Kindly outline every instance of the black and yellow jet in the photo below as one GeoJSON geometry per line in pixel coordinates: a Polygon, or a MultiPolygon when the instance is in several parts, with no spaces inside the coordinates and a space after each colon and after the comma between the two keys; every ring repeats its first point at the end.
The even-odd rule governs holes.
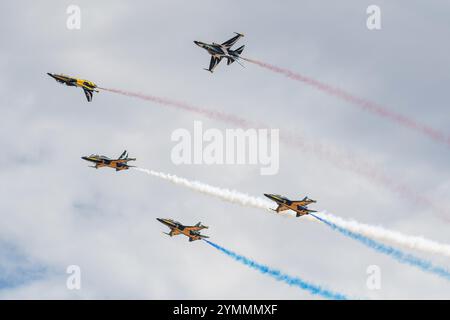
{"type": "Polygon", "coordinates": [[[170,233],[164,233],[172,237],[172,236],[182,234],[188,237],[190,242],[203,239],[204,238],[209,238],[208,236],[202,235],[199,231],[203,229],[207,229],[207,226],[203,226],[200,222],[193,226],[185,226],[180,223],[170,219],[157,218],[157,220],[165,225],[170,228],[170,233]]]}
{"type": "Polygon", "coordinates": [[[82,88],[85,94],[88,101],[88,102],[92,101],[93,93],[94,92],[99,92],[97,89],[96,91],[97,85],[90,81],[82,79],[78,79],[70,76],[47,73],[50,77],[54,78],[57,82],[64,84],[68,86],[73,86],[82,88]]]}
{"type": "Polygon", "coordinates": [[[289,199],[285,197],[280,195],[270,194],[264,194],[265,196],[274,201],[279,205],[274,211],[278,213],[282,211],[288,210],[292,210],[296,212],[296,216],[299,217],[310,213],[311,212],[315,212],[317,211],[307,209],[307,205],[312,203],[316,203],[316,201],[308,198],[309,197],[304,197],[304,199],[295,201],[289,199]]]}
{"type": "Polygon", "coordinates": [[[97,169],[103,167],[108,167],[113,168],[117,171],[126,170],[133,166],[128,165],[127,162],[130,161],[134,161],[137,159],[135,158],[128,158],[128,154],[126,150],[125,150],[118,159],[111,159],[105,156],[98,155],[94,154],[87,156],[82,157],[83,160],[89,161],[95,163],[95,166],[90,166],[97,169]]]}

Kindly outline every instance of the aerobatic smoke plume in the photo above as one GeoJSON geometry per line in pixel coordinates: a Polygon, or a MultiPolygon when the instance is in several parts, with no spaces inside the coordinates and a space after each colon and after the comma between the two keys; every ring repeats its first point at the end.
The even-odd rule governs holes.
{"type": "MultiPolygon", "coordinates": [[[[388,230],[380,226],[373,226],[360,223],[354,220],[347,220],[324,212],[316,213],[316,219],[308,215],[304,216],[298,220],[308,219],[310,221],[318,222],[317,218],[321,218],[337,226],[368,237],[397,244],[408,248],[425,252],[444,255],[450,257],[450,245],[439,243],[420,236],[409,236],[396,231],[388,230]]],[[[244,206],[258,208],[272,213],[273,203],[263,198],[255,197],[233,190],[226,189],[213,186],[197,181],[193,181],[173,175],[141,168],[131,168],[147,174],[173,183],[207,195],[213,196],[222,200],[244,206]]],[[[287,211],[277,214],[285,216],[294,216],[296,215],[287,211]]]]}
{"type": "Polygon", "coordinates": [[[356,96],[339,88],[323,83],[317,80],[286,69],[282,68],[260,61],[253,59],[240,57],[244,60],[276,73],[281,74],[291,79],[295,80],[313,87],[332,96],[337,97],[351,104],[371,113],[394,122],[402,126],[416,131],[436,141],[444,144],[448,147],[450,147],[450,136],[438,130],[424,124],[418,122],[406,116],[397,113],[368,100],[356,96]]]}
{"type": "Polygon", "coordinates": [[[411,265],[420,269],[425,272],[434,274],[446,279],[446,280],[450,280],[450,272],[446,269],[442,267],[435,266],[430,262],[414,256],[403,252],[390,246],[380,243],[361,234],[356,233],[348,230],[333,223],[317,216],[313,214],[310,215],[321,221],[331,228],[352,239],[356,240],[370,248],[374,249],[376,251],[387,255],[402,263],[411,265]]]}
{"type": "Polygon", "coordinates": [[[322,297],[328,299],[341,300],[345,300],[348,298],[346,296],[340,293],[336,293],[328,290],[316,285],[307,282],[297,277],[293,277],[289,275],[285,274],[278,270],[265,265],[261,264],[227,249],[224,248],[210,241],[202,239],[207,243],[221,252],[232,258],[237,261],[243,264],[275,279],[275,280],[284,282],[291,286],[295,286],[307,291],[314,295],[318,295],[322,297]]]}
{"type": "MultiPolygon", "coordinates": [[[[366,178],[373,183],[380,185],[398,194],[407,198],[414,203],[432,208],[434,212],[438,213],[441,218],[448,220],[450,215],[447,209],[439,206],[429,199],[385,174],[374,166],[365,161],[358,159],[353,155],[320,142],[314,142],[310,139],[284,129],[280,133],[280,141],[288,145],[299,149],[304,152],[311,153],[323,160],[329,161],[338,168],[353,172],[366,178]]],[[[217,120],[237,126],[241,128],[269,128],[270,126],[241,118],[241,117],[192,105],[187,103],[167,98],[115,89],[99,88],[103,90],[156,103],[161,105],[175,108],[204,116],[210,119],[217,120]]]]}
{"type": "Polygon", "coordinates": [[[208,118],[223,121],[238,126],[245,128],[250,127],[250,123],[246,120],[242,118],[229,114],[196,106],[183,102],[167,98],[151,95],[145,94],[126,91],[117,89],[103,88],[98,88],[103,90],[119,94],[144,100],[153,102],[161,105],[173,107],[186,111],[194,113],[200,114],[208,118]]]}
{"type": "Polygon", "coordinates": [[[178,177],[178,176],[155,171],[141,168],[132,168],[134,169],[165,180],[173,183],[177,185],[183,186],[195,191],[205,194],[210,195],[225,201],[237,204],[244,206],[248,206],[257,208],[261,209],[270,210],[270,203],[264,199],[253,197],[239,192],[234,190],[225,189],[208,185],[204,183],[196,181],[191,181],[187,179],[178,177]]]}
{"type": "MultiPolygon", "coordinates": [[[[430,253],[438,254],[450,257],[450,245],[441,243],[427,239],[421,236],[414,236],[406,235],[400,232],[386,229],[381,226],[375,226],[362,223],[352,220],[346,220],[340,217],[324,212],[319,212],[314,214],[338,226],[354,232],[362,234],[368,237],[375,238],[381,241],[386,241],[412,249],[430,253]]],[[[311,220],[316,220],[311,217],[307,216],[311,220]]]]}

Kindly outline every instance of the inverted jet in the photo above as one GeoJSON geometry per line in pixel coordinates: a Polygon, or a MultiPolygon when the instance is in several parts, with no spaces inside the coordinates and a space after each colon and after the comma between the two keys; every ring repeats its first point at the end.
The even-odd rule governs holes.
{"type": "Polygon", "coordinates": [[[195,44],[204,49],[211,55],[211,58],[209,68],[204,70],[210,71],[212,73],[215,68],[220,62],[223,58],[227,58],[227,65],[231,65],[234,61],[238,61],[243,50],[245,46],[243,45],[235,50],[230,49],[240,38],[245,35],[235,32],[236,36],[220,44],[215,43],[209,44],[198,41],[194,41],[195,44]]]}
{"type": "Polygon", "coordinates": [[[64,75],[53,74],[51,73],[47,73],[50,77],[54,78],[57,82],[64,84],[68,86],[73,86],[82,88],[89,103],[91,100],[92,102],[93,92],[99,92],[97,89],[96,91],[97,85],[90,81],[76,78],[64,75]]]}
{"type": "Polygon", "coordinates": [[[126,150],[120,155],[120,157],[116,159],[112,159],[105,156],[93,154],[89,156],[85,156],[81,159],[91,162],[95,164],[92,168],[96,168],[97,169],[103,167],[108,167],[113,168],[117,171],[126,170],[133,166],[126,164],[130,161],[134,161],[137,159],[135,158],[130,158],[129,159],[128,154],[126,150]]]}
{"type": "Polygon", "coordinates": [[[273,210],[277,212],[277,213],[288,210],[292,210],[296,212],[296,216],[299,217],[316,211],[308,209],[307,206],[312,203],[316,203],[316,201],[306,197],[302,200],[290,200],[284,196],[272,194],[263,194],[268,198],[273,201],[275,201],[279,206],[273,210]]]}
{"type": "Polygon", "coordinates": [[[190,242],[203,239],[209,237],[201,234],[200,235],[200,230],[207,229],[207,226],[203,226],[200,222],[193,226],[186,226],[174,220],[161,218],[157,218],[158,221],[170,228],[170,232],[166,234],[172,237],[176,235],[182,234],[188,237],[190,242]]]}

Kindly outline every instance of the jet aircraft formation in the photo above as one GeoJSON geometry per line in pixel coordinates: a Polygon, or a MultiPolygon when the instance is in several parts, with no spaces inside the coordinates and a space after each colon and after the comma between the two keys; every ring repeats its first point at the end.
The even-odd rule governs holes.
{"type": "MultiPolygon", "coordinates": [[[[196,45],[206,50],[211,56],[209,68],[204,70],[212,73],[217,66],[223,59],[227,59],[227,65],[231,65],[235,61],[239,62],[240,56],[244,50],[245,44],[235,50],[231,49],[238,40],[245,35],[237,32],[235,36],[221,44],[213,43],[209,44],[199,41],[193,41],[196,45]]],[[[276,209],[272,209],[278,213],[287,210],[293,210],[297,217],[303,216],[316,211],[308,209],[307,205],[317,202],[306,197],[301,200],[290,200],[286,197],[274,194],[263,194],[278,205],[276,209]]],[[[129,158],[126,150],[116,159],[101,155],[96,154],[80,157],[85,160],[94,164],[91,167],[96,169],[104,167],[108,167],[118,171],[127,170],[132,167],[128,162],[137,160],[134,158],[129,158]]],[[[173,236],[182,234],[188,237],[190,242],[203,239],[208,237],[200,233],[200,231],[209,228],[201,224],[200,222],[193,226],[184,225],[171,219],[157,218],[158,221],[170,228],[170,233],[164,233],[172,237],[173,236]]],[[[81,79],[61,74],[46,73],[58,82],[70,86],[78,87],[83,89],[88,102],[92,102],[93,92],[99,92],[96,84],[88,80],[81,79]]]]}
{"type": "MultiPolygon", "coordinates": [[[[240,38],[244,36],[243,34],[237,32],[235,36],[221,44],[213,43],[209,44],[199,41],[194,41],[195,44],[204,49],[211,55],[211,58],[209,68],[204,70],[213,72],[216,66],[220,63],[223,58],[227,59],[227,65],[229,65],[236,61],[239,63],[240,56],[244,50],[245,44],[234,50],[230,49],[240,38]]],[[[97,85],[91,81],[60,74],[46,73],[51,77],[61,84],[82,88],[84,92],[88,102],[92,101],[94,91],[95,92],[99,92],[97,85]]]]}

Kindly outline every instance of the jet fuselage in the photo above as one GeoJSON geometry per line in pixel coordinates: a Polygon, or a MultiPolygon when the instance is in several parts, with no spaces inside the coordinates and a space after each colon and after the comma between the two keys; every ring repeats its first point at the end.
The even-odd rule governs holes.
{"type": "Polygon", "coordinates": [[[296,217],[301,216],[315,211],[307,208],[307,204],[308,205],[317,201],[310,199],[306,197],[302,200],[290,200],[283,196],[272,194],[263,194],[268,198],[278,204],[278,207],[273,211],[279,212],[287,210],[292,210],[296,212],[296,217]]]}
{"type": "Polygon", "coordinates": [[[193,241],[200,240],[203,238],[207,238],[207,236],[201,235],[199,231],[208,228],[207,226],[204,226],[199,223],[195,226],[186,226],[181,224],[181,223],[171,220],[172,219],[157,218],[157,220],[171,229],[170,233],[168,233],[169,236],[173,236],[175,235],[182,234],[188,237],[189,241],[193,241]]]}
{"type": "Polygon", "coordinates": [[[97,86],[96,84],[90,81],[82,79],[78,79],[73,77],[68,76],[49,73],[47,73],[50,77],[54,78],[57,82],[64,84],[68,86],[72,86],[82,88],[86,96],[86,97],[89,102],[92,100],[93,92],[98,92],[98,90],[96,90],[97,86]]]}
{"type": "Polygon", "coordinates": [[[237,57],[238,55],[232,50],[223,45],[217,44],[216,43],[210,44],[205,43],[198,41],[194,41],[195,44],[200,47],[204,49],[211,55],[218,58],[223,57],[237,57]]]}
{"type": "Polygon", "coordinates": [[[224,57],[225,56],[230,55],[229,50],[223,46],[216,44],[209,44],[198,41],[194,41],[195,44],[204,49],[211,55],[220,57],[220,56],[224,57]]]}
{"type": "Polygon", "coordinates": [[[115,159],[111,159],[104,156],[92,155],[90,156],[85,156],[81,157],[83,160],[91,162],[95,164],[96,165],[92,167],[97,169],[103,167],[109,167],[114,169],[117,171],[126,170],[130,168],[130,166],[126,163],[129,161],[133,161],[137,159],[131,158],[115,159]]]}

